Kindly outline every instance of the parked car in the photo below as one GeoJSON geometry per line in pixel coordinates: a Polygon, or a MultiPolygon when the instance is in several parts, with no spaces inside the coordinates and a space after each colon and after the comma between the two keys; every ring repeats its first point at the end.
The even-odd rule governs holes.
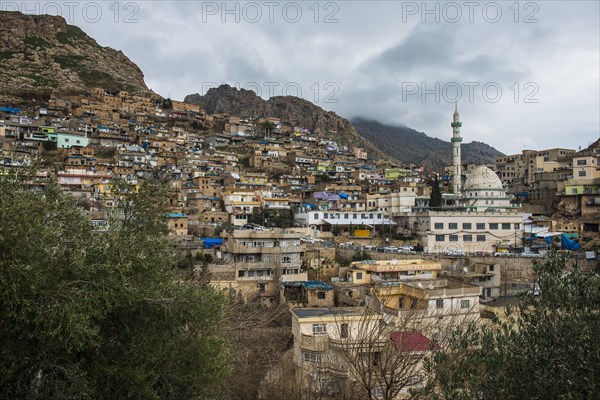
{"type": "Polygon", "coordinates": [[[372,251],[376,249],[377,247],[374,245],[365,245],[364,247],[363,245],[363,250],[372,251]]]}
{"type": "Polygon", "coordinates": [[[465,254],[465,252],[463,250],[457,249],[446,250],[445,254],[451,256],[464,256],[465,254]]]}
{"type": "Polygon", "coordinates": [[[340,243],[339,246],[340,248],[344,248],[348,249],[353,247],[355,245],[351,242],[342,242],[344,243],[340,243]]]}

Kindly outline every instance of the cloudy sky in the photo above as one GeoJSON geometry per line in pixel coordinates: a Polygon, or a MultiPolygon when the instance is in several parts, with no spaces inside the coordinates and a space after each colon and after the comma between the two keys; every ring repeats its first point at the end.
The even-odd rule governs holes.
{"type": "Polygon", "coordinates": [[[79,26],[103,45],[121,50],[142,68],[150,88],[162,95],[181,100],[189,93],[202,93],[216,84],[226,83],[259,91],[262,96],[296,94],[347,118],[361,116],[396,125],[405,125],[446,140],[451,136],[450,120],[456,98],[461,113],[464,141],[483,141],[506,153],[516,153],[526,148],[585,147],[598,138],[600,133],[600,10],[598,1],[469,2],[337,1],[299,1],[215,2],[186,1],[83,2],[69,10],[59,1],[60,13],[79,26]]]}

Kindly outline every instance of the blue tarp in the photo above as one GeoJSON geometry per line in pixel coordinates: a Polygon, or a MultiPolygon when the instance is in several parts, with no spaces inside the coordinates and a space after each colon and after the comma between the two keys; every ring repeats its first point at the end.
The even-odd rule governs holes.
{"type": "Polygon", "coordinates": [[[343,193],[339,193],[339,196],[341,199],[348,200],[348,194],[343,193]]]}
{"type": "MultiPolygon", "coordinates": [[[[563,250],[578,250],[582,247],[581,246],[580,244],[570,239],[567,235],[563,234],[561,234],[561,246],[563,250]]],[[[548,245],[551,245],[553,237],[548,236],[545,240],[548,245]]]]}
{"type": "Polygon", "coordinates": [[[18,108],[4,107],[0,107],[0,111],[7,113],[15,113],[13,114],[20,113],[22,109],[18,108]]]}
{"type": "Polygon", "coordinates": [[[217,245],[219,246],[223,244],[223,239],[221,238],[203,238],[199,239],[203,242],[203,245],[205,249],[210,249],[217,245]]]}
{"type": "Polygon", "coordinates": [[[564,234],[562,234],[561,237],[561,241],[562,249],[565,250],[579,250],[581,247],[581,245],[572,240],[564,234]]]}

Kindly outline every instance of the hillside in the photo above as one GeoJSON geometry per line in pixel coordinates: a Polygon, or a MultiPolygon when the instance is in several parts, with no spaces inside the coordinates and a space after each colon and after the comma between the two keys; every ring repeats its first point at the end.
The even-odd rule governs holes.
{"type": "Polygon", "coordinates": [[[0,15],[0,79],[0,103],[19,103],[32,99],[46,99],[54,91],[84,92],[94,87],[100,87],[110,90],[126,90],[132,93],[146,93],[150,92],[144,81],[144,76],[140,68],[121,52],[108,47],[102,47],[78,27],[67,24],[62,17],[45,15],[41,16],[2,11],[0,15]]]}
{"type": "Polygon", "coordinates": [[[253,91],[243,89],[239,90],[228,85],[222,85],[217,88],[211,88],[205,95],[193,94],[185,97],[184,102],[200,105],[209,114],[226,113],[241,116],[266,116],[278,118],[292,125],[307,128],[339,143],[350,147],[354,146],[363,147],[368,151],[369,157],[379,158],[384,157],[383,152],[367,139],[360,136],[356,130],[349,121],[333,112],[327,111],[301,98],[290,96],[278,96],[265,100],[256,95],[253,91]]]}
{"type": "MultiPolygon", "coordinates": [[[[356,118],[351,121],[360,135],[374,143],[379,143],[381,149],[386,156],[406,162],[421,163],[430,169],[439,171],[452,162],[452,143],[430,137],[423,133],[407,127],[391,126],[382,124],[376,121],[362,118],[356,118]]],[[[483,163],[494,162],[496,158],[504,154],[494,148],[482,142],[474,141],[470,143],[462,143],[462,161],[468,163],[483,163]]]]}

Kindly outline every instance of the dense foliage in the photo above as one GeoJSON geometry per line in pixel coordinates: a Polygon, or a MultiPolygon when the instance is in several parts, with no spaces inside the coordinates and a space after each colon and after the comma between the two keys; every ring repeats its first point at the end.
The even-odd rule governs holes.
{"type": "Polygon", "coordinates": [[[600,398],[600,290],[600,276],[595,273],[587,273],[567,269],[565,259],[557,254],[552,254],[546,262],[536,264],[535,270],[539,277],[540,296],[535,296],[531,293],[524,295],[519,306],[510,312],[507,318],[496,321],[490,325],[479,326],[471,325],[456,332],[447,350],[434,354],[430,367],[433,378],[423,394],[423,398],[434,399],[503,399],[596,399],[600,398]]]}
{"type": "Polygon", "coordinates": [[[226,343],[220,332],[223,326],[222,297],[207,286],[193,286],[177,273],[173,244],[166,237],[162,189],[145,184],[135,194],[122,184],[116,185],[113,192],[118,204],[105,234],[95,231],[86,216],[76,207],[73,199],[54,184],[30,179],[28,185],[20,183],[22,179],[0,175],[0,381],[0,398],[23,399],[193,399],[208,398],[229,372],[226,343]]]}

